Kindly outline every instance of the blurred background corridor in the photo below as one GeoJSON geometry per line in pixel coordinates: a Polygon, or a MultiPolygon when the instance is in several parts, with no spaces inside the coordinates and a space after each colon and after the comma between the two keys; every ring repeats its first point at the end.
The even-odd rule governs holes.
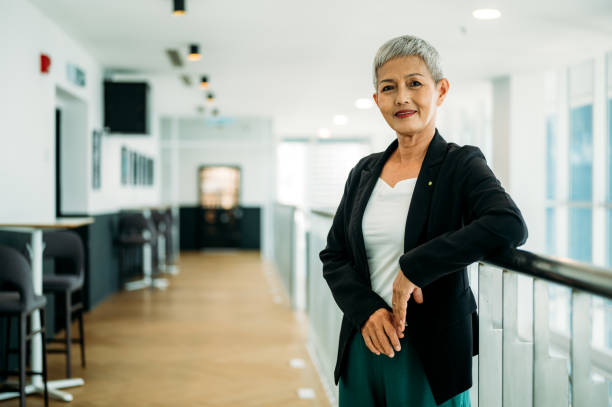
{"type": "MultiPolygon", "coordinates": [[[[493,171],[522,212],[530,232],[524,247],[470,265],[470,284],[480,307],[480,355],[474,358],[472,407],[612,406],[612,4],[611,0],[513,1],[490,0],[401,2],[263,0],[224,2],[200,0],[4,0],[0,2],[0,174],[0,246],[15,249],[30,291],[47,299],[27,311],[28,329],[38,329],[44,309],[46,341],[39,334],[24,342],[27,370],[42,370],[47,359],[50,405],[110,406],[337,406],[339,390],[332,380],[342,315],[324,279],[319,258],[350,169],[364,156],[384,150],[396,136],[373,103],[372,61],[379,46],[392,37],[409,34],[423,38],[437,48],[451,91],[438,113],[437,128],[447,142],[479,146],[493,171]]],[[[19,371],[19,321],[6,319],[3,301],[12,297],[1,282],[21,272],[0,254],[0,366],[19,371]]],[[[1,375],[0,406],[19,406],[18,376],[1,375]]],[[[43,406],[41,375],[27,377],[27,405],[43,406]]]]}

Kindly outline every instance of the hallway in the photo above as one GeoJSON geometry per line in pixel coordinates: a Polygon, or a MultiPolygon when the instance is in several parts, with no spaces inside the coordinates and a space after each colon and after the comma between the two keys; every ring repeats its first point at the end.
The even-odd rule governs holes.
{"type": "MultiPolygon", "coordinates": [[[[73,406],[329,406],[328,402],[306,349],[306,330],[294,317],[283,294],[279,305],[280,282],[266,272],[269,265],[261,260],[257,251],[185,252],[181,258],[181,273],[173,278],[168,291],[119,292],[85,316],[87,356],[87,369],[80,369],[78,347],[74,347],[73,376],[85,378],[86,387],[68,389],[74,396],[73,406]],[[302,400],[298,398],[297,388],[314,388],[316,398],[302,400]],[[305,359],[304,369],[293,369],[288,362],[293,358],[305,359]]],[[[63,377],[63,355],[49,355],[50,379],[63,377]]],[[[28,405],[42,405],[42,397],[28,397],[28,405]]],[[[1,403],[1,407],[17,405],[17,400],[1,403]]],[[[52,405],[68,405],[53,400],[52,405]]]]}

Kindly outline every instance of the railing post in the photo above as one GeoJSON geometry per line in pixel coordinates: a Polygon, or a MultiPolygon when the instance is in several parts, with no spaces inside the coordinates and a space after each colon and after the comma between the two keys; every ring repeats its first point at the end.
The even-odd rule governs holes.
{"type": "Polygon", "coordinates": [[[502,336],[503,315],[502,310],[502,295],[503,289],[502,276],[498,269],[480,264],[478,276],[479,339],[478,376],[478,405],[489,407],[502,407],[502,336]]]}
{"type": "Polygon", "coordinates": [[[572,407],[604,407],[608,405],[607,387],[605,382],[596,382],[591,379],[592,364],[591,359],[591,295],[572,288],[571,327],[570,349],[571,363],[572,391],[572,407]]]}
{"type": "Polygon", "coordinates": [[[533,290],[533,317],[534,354],[533,389],[534,394],[533,403],[534,407],[552,407],[569,406],[569,376],[567,359],[549,357],[550,339],[549,314],[549,295],[548,291],[549,283],[538,279],[534,279],[533,290]]]}
{"type": "Polygon", "coordinates": [[[518,334],[518,274],[503,269],[503,407],[531,407],[533,400],[533,350],[532,343],[521,340],[518,334]]]}

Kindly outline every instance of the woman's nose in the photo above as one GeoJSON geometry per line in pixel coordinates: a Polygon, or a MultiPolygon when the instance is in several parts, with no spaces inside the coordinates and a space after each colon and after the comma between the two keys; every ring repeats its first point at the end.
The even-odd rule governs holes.
{"type": "Polygon", "coordinates": [[[400,86],[396,94],[396,102],[395,100],[396,105],[400,105],[408,103],[410,97],[409,94],[408,90],[403,87],[400,86]]]}

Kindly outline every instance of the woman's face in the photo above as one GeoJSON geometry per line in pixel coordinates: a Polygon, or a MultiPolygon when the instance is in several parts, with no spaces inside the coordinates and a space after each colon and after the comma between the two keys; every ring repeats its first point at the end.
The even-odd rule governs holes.
{"type": "Polygon", "coordinates": [[[435,121],[437,109],[442,103],[448,90],[449,84],[446,79],[442,79],[436,84],[424,61],[418,56],[392,58],[378,69],[378,77],[377,90],[373,97],[388,124],[400,135],[409,136],[432,132],[435,128],[435,121]]]}

